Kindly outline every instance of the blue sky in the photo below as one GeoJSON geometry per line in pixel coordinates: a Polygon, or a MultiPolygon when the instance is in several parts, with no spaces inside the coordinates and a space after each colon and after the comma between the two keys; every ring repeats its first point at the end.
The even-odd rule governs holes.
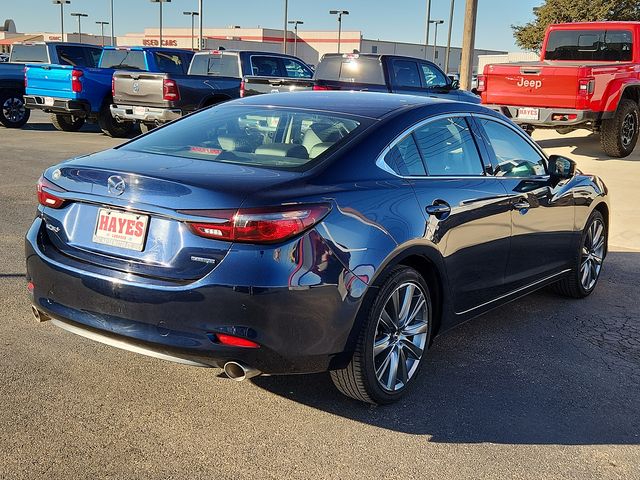
{"type": "MultiPolygon", "coordinates": [[[[417,43],[424,41],[424,23],[427,0],[289,0],[289,19],[299,18],[305,22],[304,29],[327,30],[336,29],[336,19],[328,14],[329,9],[344,9],[350,11],[350,15],[344,18],[343,29],[361,30],[366,38],[390,40],[417,43]]],[[[479,10],[476,46],[480,48],[507,50],[516,50],[509,25],[525,23],[532,18],[532,7],[542,4],[542,0],[479,0],[479,10]]],[[[216,27],[239,25],[246,27],[260,26],[281,29],[284,0],[204,0],[204,26],[216,27]]],[[[51,0],[1,0],[0,19],[14,18],[19,31],[59,31],[59,8],[53,5],[51,0]]],[[[146,26],[156,26],[158,22],[158,5],[146,0],[114,0],[116,34],[141,31],[146,26]]],[[[65,29],[70,32],[77,23],[68,14],[72,12],[82,12],[90,15],[84,22],[82,30],[98,34],[99,28],[94,22],[98,20],[109,20],[109,0],[71,0],[72,4],[65,7],[65,29]]],[[[174,0],[165,6],[164,25],[169,26],[190,26],[190,19],[181,13],[186,10],[197,10],[197,0],[174,0]]],[[[456,0],[453,36],[454,46],[461,43],[465,0],[456,0]]],[[[432,0],[432,18],[448,20],[450,0],[432,0]]],[[[438,44],[446,42],[447,23],[439,28],[438,44]]]]}

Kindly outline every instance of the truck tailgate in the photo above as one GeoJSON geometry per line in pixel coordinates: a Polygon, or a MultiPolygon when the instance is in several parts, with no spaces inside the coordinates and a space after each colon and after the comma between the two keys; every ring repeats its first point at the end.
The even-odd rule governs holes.
{"type": "Polygon", "coordinates": [[[132,72],[116,71],[113,76],[113,100],[115,104],[122,105],[156,106],[161,107],[168,105],[168,102],[163,99],[163,83],[165,78],[168,78],[166,73],[132,72]]]}
{"type": "Polygon", "coordinates": [[[248,96],[260,94],[289,92],[294,91],[312,90],[314,83],[312,79],[298,78],[265,77],[255,76],[247,76],[243,78],[244,86],[244,96],[248,96]]]}
{"type": "Polygon", "coordinates": [[[50,64],[29,64],[26,68],[26,94],[60,98],[75,98],[76,94],[72,90],[72,72],[74,67],[70,66],[50,64]]]}
{"type": "Polygon", "coordinates": [[[580,76],[581,68],[574,65],[550,65],[539,63],[532,64],[500,64],[488,65],[485,69],[485,93],[483,97],[483,103],[489,104],[538,107],[551,107],[576,108],[579,87],[578,82],[580,76]]]}

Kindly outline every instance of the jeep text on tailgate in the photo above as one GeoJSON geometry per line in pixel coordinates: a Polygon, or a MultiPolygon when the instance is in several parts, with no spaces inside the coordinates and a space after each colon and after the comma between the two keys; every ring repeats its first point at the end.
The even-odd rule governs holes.
{"type": "Polygon", "coordinates": [[[602,149],[611,157],[627,157],[637,144],[640,121],[640,22],[594,22],[551,25],[547,30],[540,61],[531,63],[492,64],[485,67],[484,74],[479,77],[478,88],[484,104],[506,115],[528,131],[538,128],[553,128],[562,134],[583,127],[600,133],[602,149]]]}

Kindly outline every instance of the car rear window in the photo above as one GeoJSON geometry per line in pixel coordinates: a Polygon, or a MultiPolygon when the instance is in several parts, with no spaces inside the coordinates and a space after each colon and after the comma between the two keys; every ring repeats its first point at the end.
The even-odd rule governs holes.
{"type": "Polygon", "coordinates": [[[147,70],[144,51],[136,50],[116,49],[118,50],[104,50],[100,63],[100,68],[109,68],[131,70],[147,70]]]}
{"type": "Polygon", "coordinates": [[[198,54],[193,56],[189,70],[189,75],[199,75],[220,76],[238,78],[241,76],[240,74],[237,54],[198,54]]]}
{"type": "Polygon", "coordinates": [[[556,30],[550,32],[544,56],[545,60],[603,61],[632,61],[633,36],[631,30],[556,30]]]}
{"type": "Polygon", "coordinates": [[[231,106],[221,105],[184,118],[172,125],[149,134],[131,142],[122,148],[129,150],[209,161],[297,171],[309,168],[311,164],[329,155],[330,151],[363,129],[372,120],[336,114],[284,108],[256,106],[231,106]]]}
{"type": "Polygon", "coordinates": [[[10,56],[10,61],[16,63],[48,63],[49,61],[46,45],[42,44],[26,45],[18,45],[13,46],[10,56]]]}
{"type": "Polygon", "coordinates": [[[316,69],[315,80],[323,80],[381,85],[385,85],[385,82],[382,65],[378,57],[364,57],[349,55],[343,56],[334,56],[324,57],[316,69]]]}

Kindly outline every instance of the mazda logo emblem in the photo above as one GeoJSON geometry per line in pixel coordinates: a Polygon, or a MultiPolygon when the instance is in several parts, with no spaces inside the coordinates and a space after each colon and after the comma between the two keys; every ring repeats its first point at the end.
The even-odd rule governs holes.
{"type": "Polygon", "coordinates": [[[116,195],[120,195],[124,193],[126,186],[125,182],[123,178],[119,176],[110,176],[107,183],[109,193],[116,195]]]}

